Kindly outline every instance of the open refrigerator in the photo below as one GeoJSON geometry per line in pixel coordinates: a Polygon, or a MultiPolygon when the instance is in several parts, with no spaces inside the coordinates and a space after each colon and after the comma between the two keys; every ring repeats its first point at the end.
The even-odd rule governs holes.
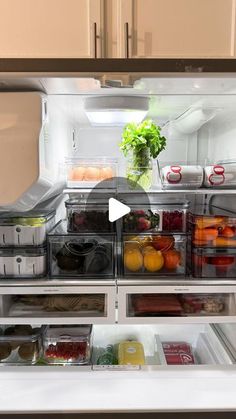
{"type": "Polygon", "coordinates": [[[177,73],[125,71],[117,73],[100,72],[82,73],[0,73],[0,303],[0,365],[5,373],[51,375],[62,364],[61,374],[76,373],[106,380],[108,370],[113,380],[131,378],[159,381],[170,373],[188,379],[196,377],[231,377],[236,375],[236,241],[236,148],[235,144],[236,126],[236,73],[181,72],[177,73]],[[132,122],[139,111],[141,119],[150,118],[160,127],[167,140],[167,148],[152,162],[151,185],[147,190],[134,190],[122,181],[127,175],[127,163],[119,147],[125,123],[132,122]],[[108,222],[108,200],[112,197],[131,207],[131,215],[143,216],[147,228],[140,231],[129,215],[115,224],[108,222]],[[133,361],[124,362],[122,343],[128,345],[128,357],[143,348],[143,353],[133,361]],[[160,256],[153,269],[152,250],[149,255],[146,249],[151,246],[160,256]],[[102,356],[111,347],[114,361],[102,362],[102,356]],[[168,247],[162,252],[161,245],[168,247]]]}

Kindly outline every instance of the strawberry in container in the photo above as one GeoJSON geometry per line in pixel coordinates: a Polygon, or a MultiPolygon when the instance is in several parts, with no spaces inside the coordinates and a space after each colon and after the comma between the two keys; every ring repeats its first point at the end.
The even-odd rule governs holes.
{"type": "Polygon", "coordinates": [[[150,209],[146,210],[136,210],[132,211],[124,217],[123,226],[123,230],[126,232],[137,232],[135,233],[156,230],[158,231],[160,228],[160,213],[157,211],[153,211],[150,209]]]}

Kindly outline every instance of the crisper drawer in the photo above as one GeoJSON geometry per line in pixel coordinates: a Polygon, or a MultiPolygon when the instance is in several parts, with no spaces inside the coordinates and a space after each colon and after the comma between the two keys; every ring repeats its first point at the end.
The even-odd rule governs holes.
{"type": "Polygon", "coordinates": [[[115,299],[116,301],[115,287],[111,286],[104,287],[89,286],[87,287],[73,287],[47,288],[35,287],[14,288],[14,295],[9,288],[3,288],[1,297],[1,312],[0,323],[5,324],[13,323],[16,324],[79,324],[102,323],[115,323],[115,299]]]}
{"type": "Polygon", "coordinates": [[[184,288],[176,288],[169,286],[158,287],[156,286],[120,286],[118,289],[118,313],[119,323],[169,323],[171,318],[171,323],[196,323],[200,321],[206,323],[219,322],[236,322],[236,308],[235,293],[236,289],[232,286],[232,290],[225,291],[225,287],[198,287],[193,286],[188,289],[184,288]]]}
{"type": "Polygon", "coordinates": [[[124,235],[123,237],[122,272],[124,277],[135,277],[139,276],[148,277],[169,276],[184,275],[186,271],[186,235],[156,234],[149,235],[145,234],[141,234],[136,236],[132,235],[124,235]]]}
{"type": "Polygon", "coordinates": [[[199,365],[233,364],[230,355],[215,333],[214,328],[207,324],[194,324],[190,325],[176,324],[167,324],[163,325],[159,324],[147,325],[127,325],[103,326],[95,325],[93,329],[93,349],[92,362],[94,370],[118,370],[157,369],[161,366],[178,365],[182,368],[186,366],[195,368],[199,365]],[[126,362],[124,357],[120,358],[119,353],[120,346],[125,344],[129,351],[126,362]],[[143,354],[141,358],[138,353],[134,353],[137,348],[140,353],[140,343],[143,350],[143,354]],[[164,349],[164,344],[168,344],[170,355],[164,349]]]}
{"type": "Polygon", "coordinates": [[[48,236],[48,247],[49,259],[50,277],[56,277],[95,278],[106,279],[115,277],[116,265],[115,256],[116,238],[115,234],[105,234],[101,236],[94,234],[90,234],[66,233],[66,222],[60,222],[52,231],[48,236]]]}

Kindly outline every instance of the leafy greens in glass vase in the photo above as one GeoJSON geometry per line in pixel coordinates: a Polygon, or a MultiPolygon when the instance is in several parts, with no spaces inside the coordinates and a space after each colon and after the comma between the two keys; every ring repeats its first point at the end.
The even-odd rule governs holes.
{"type": "Polygon", "coordinates": [[[166,143],[166,138],[161,135],[161,128],[155,124],[152,120],[148,119],[139,124],[133,123],[127,124],[123,130],[122,141],[120,144],[120,148],[123,152],[124,156],[129,158],[127,169],[127,178],[130,185],[133,188],[141,187],[146,190],[150,188],[152,183],[152,159],[157,158],[160,152],[165,149],[166,143]]]}

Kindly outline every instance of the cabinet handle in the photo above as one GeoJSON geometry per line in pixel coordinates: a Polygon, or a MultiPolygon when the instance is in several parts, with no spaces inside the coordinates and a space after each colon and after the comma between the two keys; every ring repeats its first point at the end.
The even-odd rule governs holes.
{"type": "Polygon", "coordinates": [[[97,58],[97,40],[99,37],[97,33],[97,24],[98,23],[94,22],[94,58],[97,58]]]}
{"type": "Polygon", "coordinates": [[[127,22],[125,22],[125,31],[124,29],[125,37],[125,58],[129,58],[129,23],[127,22]]]}

